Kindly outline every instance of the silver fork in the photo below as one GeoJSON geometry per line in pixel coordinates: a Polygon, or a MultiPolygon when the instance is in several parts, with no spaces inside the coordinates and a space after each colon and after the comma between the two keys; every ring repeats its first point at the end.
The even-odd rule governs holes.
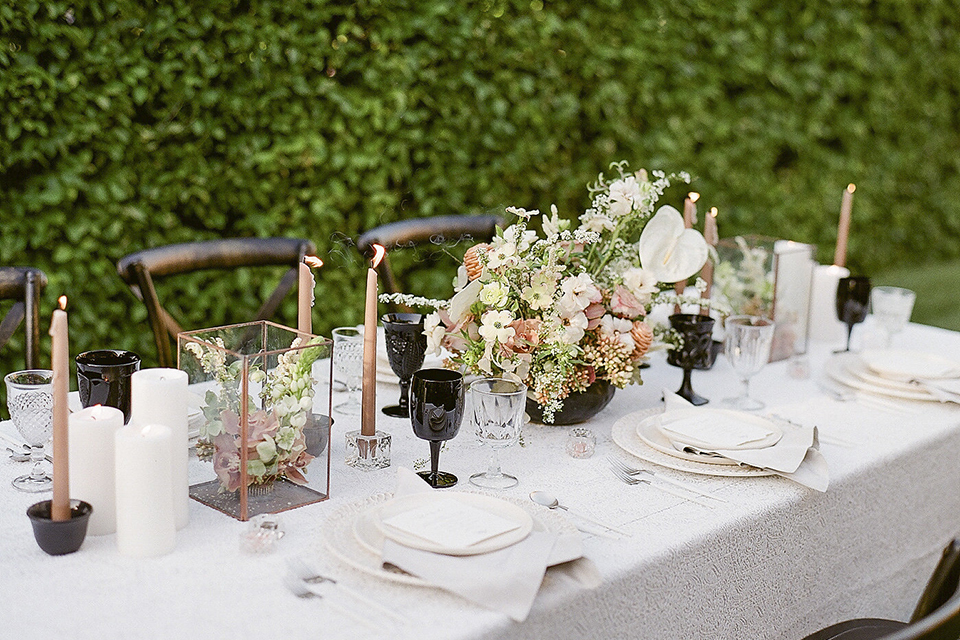
{"type": "Polygon", "coordinates": [[[616,477],[623,482],[629,485],[635,485],[645,483],[660,490],[682,499],[698,503],[708,508],[713,509],[713,505],[698,497],[687,495],[667,485],[654,484],[649,480],[645,478],[639,478],[631,476],[620,470],[617,466],[611,465],[611,470],[616,477]]]}
{"type": "Polygon", "coordinates": [[[621,460],[615,457],[608,457],[609,461],[615,466],[628,475],[633,476],[645,475],[656,478],[660,481],[680,488],[702,496],[723,502],[729,502],[721,497],[713,495],[685,483],[671,479],[644,468],[640,467],[637,468],[631,467],[621,460]]]}
{"type": "MultiPolygon", "coordinates": [[[[291,573],[288,573],[283,576],[283,581],[286,587],[295,595],[300,598],[311,598],[324,599],[323,594],[315,590],[307,583],[291,573]]],[[[352,611],[328,599],[327,602],[328,606],[343,615],[350,618],[372,630],[383,631],[384,627],[380,626],[352,611]]]]}
{"type": "Polygon", "coordinates": [[[371,608],[375,609],[398,622],[406,622],[410,619],[402,615],[328,576],[322,575],[299,558],[294,556],[287,559],[287,565],[292,574],[306,583],[313,584],[329,583],[356,600],[371,608]]]}

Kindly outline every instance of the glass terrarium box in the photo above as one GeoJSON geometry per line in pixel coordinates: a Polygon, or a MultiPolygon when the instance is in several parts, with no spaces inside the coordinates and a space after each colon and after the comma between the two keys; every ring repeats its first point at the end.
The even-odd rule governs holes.
{"type": "Polygon", "coordinates": [[[717,245],[718,260],[714,274],[714,292],[729,307],[734,315],[756,315],[768,318],[775,322],[775,331],[770,360],[776,361],[807,352],[809,304],[815,262],[813,245],[758,236],[740,236],[723,240],[717,245]]]}
{"type": "Polygon", "coordinates": [[[277,513],[329,498],[331,402],[331,340],[299,332],[266,320],[180,333],[178,337],[178,367],[187,373],[193,403],[200,406],[189,419],[200,464],[191,470],[191,498],[243,521],[263,513],[277,513]]]}

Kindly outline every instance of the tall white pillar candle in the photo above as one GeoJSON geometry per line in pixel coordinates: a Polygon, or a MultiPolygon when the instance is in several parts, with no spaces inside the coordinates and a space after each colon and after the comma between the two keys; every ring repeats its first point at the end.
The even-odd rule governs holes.
{"type": "Polygon", "coordinates": [[[172,433],[172,491],[176,528],[182,529],[189,522],[189,480],[188,467],[189,457],[188,412],[187,406],[188,390],[188,375],[184,371],[168,368],[150,368],[135,372],[132,377],[131,388],[131,423],[140,425],[157,424],[168,426],[172,433]]]}
{"type": "Polygon", "coordinates": [[[842,342],[846,335],[846,326],[838,320],[836,312],[836,303],[837,289],[840,278],[847,277],[850,273],[848,269],[834,265],[819,265],[815,268],[811,295],[809,335],[811,340],[826,342],[842,342]]]}
{"type": "Polygon", "coordinates": [[[116,529],[115,486],[115,432],[124,426],[124,415],[118,408],[97,405],[69,415],[69,469],[71,498],[82,500],[94,506],[88,524],[87,535],[101,535],[114,533],[116,529]]]}
{"type": "Polygon", "coordinates": [[[172,551],[175,545],[176,535],[172,495],[171,429],[163,424],[136,425],[131,423],[116,431],[116,539],[119,552],[124,555],[136,557],[160,556],[172,551]]]}

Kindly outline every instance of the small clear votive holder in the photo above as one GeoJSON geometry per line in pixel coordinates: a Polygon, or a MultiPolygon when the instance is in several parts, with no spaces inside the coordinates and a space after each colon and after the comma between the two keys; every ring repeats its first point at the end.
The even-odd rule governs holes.
{"type": "Polygon", "coordinates": [[[371,436],[363,435],[360,430],[346,431],[345,438],[345,463],[349,466],[359,469],[366,470],[380,469],[389,467],[391,463],[391,451],[392,437],[390,433],[378,430],[371,436]]]}
{"type": "Polygon", "coordinates": [[[568,435],[565,446],[566,453],[570,456],[576,459],[585,459],[593,456],[596,449],[596,438],[593,432],[589,429],[581,427],[576,427],[571,430],[568,435]]]}
{"type": "Polygon", "coordinates": [[[268,554],[274,551],[280,539],[286,534],[279,517],[274,514],[262,514],[255,516],[249,522],[249,526],[240,534],[240,550],[245,553],[252,554],[268,554]]]}

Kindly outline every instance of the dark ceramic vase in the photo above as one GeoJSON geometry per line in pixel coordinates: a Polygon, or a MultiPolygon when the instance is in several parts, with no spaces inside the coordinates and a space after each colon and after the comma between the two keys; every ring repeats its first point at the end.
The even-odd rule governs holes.
{"type": "Polygon", "coordinates": [[[695,393],[692,387],[691,378],[692,370],[706,370],[711,368],[716,357],[712,336],[714,319],[707,316],[695,314],[675,314],[669,317],[671,326],[681,337],[684,344],[678,349],[670,349],[667,354],[668,364],[682,368],[684,373],[683,381],[677,394],[696,406],[708,403],[708,399],[695,393]]]}
{"type": "Polygon", "coordinates": [[[526,403],[526,411],[532,422],[561,426],[582,423],[592,418],[608,405],[615,393],[617,388],[605,380],[597,380],[584,391],[573,393],[563,400],[562,409],[554,414],[554,420],[551,424],[544,422],[542,409],[536,401],[528,397],[526,403]]]}

